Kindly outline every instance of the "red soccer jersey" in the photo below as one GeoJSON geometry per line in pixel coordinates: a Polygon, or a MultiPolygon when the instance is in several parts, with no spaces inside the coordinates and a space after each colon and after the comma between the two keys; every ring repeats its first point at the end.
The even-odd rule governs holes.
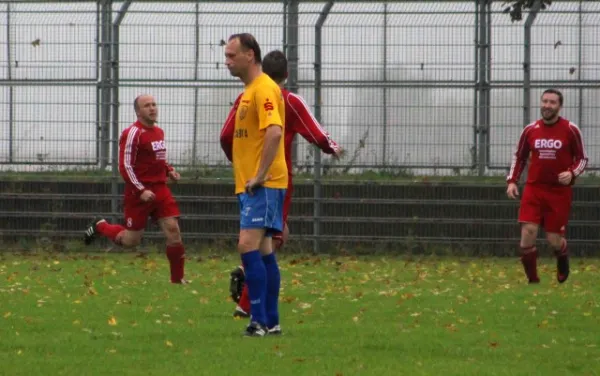
{"type": "Polygon", "coordinates": [[[574,178],[582,174],[588,161],[580,131],[576,125],[561,117],[555,124],[546,125],[541,119],[525,127],[521,134],[509,173],[507,177],[507,182],[517,182],[526,165],[530,153],[531,157],[526,184],[540,184],[560,186],[558,175],[565,171],[572,171],[574,178]]]}
{"type": "Polygon", "coordinates": [[[165,143],[163,130],[157,126],[151,127],[145,127],[138,120],[122,132],[119,144],[119,169],[120,173],[127,185],[135,188],[140,194],[145,188],[144,184],[153,183],[165,183],[167,179],[167,174],[173,168],[167,164],[167,152],[165,143]]]}
{"type": "MultiPolygon", "coordinates": [[[[310,143],[316,145],[324,152],[328,154],[333,154],[339,150],[339,145],[332,140],[329,135],[321,126],[312,114],[302,97],[287,90],[281,89],[285,104],[285,124],[284,141],[285,155],[289,178],[289,184],[291,187],[292,165],[291,151],[293,140],[296,134],[300,134],[304,138],[310,143]]],[[[231,157],[233,137],[233,133],[235,126],[235,116],[241,95],[236,100],[230,112],[222,129],[220,137],[221,146],[227,157],[231,162],[231,157]]]]}

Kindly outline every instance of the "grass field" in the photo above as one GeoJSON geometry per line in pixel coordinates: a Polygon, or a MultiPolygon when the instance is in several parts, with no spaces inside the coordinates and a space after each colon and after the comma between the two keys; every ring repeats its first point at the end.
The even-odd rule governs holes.
{"type": "Polygon", "coordinates": [[[565,285],[555,283],[553,259],[541,259],[541,285],[526,285],[517,259],[400,258],[296,257],[282,254],[280,261],[283,279],[281,302],[283,337],[243,338],[241,334],[246,322],[231,318],[233,305],[228,298],[228,273],[237,263],[234,255],[216,258],[194,255],[187,262],[187,277],[194,281],[189,285],[167,284],[167,262],[161,254],[49,254],[29,253],[21,254],[0,254],[0,375],[408,375],[599,375],[600,367],[600,260],[572,259],[572,275],[565,285]]]}

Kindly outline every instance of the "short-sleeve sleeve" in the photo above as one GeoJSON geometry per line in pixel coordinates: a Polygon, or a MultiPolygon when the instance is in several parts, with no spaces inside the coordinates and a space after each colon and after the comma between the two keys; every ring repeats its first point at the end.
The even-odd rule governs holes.
{"type": "Polygon", "coordinates": [[[262,85],[256,89],[255,96],[255,101],[259,122],[259,129],[263,130],[272,125],[283,127],[283,122],[280,115],[279,103],[278,99],[281,95],[281,93],[273,87],[266,85],[262,85]]]}

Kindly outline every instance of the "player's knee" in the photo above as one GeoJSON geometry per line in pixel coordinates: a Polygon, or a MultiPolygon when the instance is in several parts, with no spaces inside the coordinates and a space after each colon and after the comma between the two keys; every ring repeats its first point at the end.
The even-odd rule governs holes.
{"type": "Polygon", "coordinates": [[[537,236],[537,226],[532,224],[523,224],[521,231],[521,235],[522,239],[527,240],[535,239],[537,236]]]}
{"type": "Polygon", "coordinates": [[[172,244],[179,243],[182,241],[179,227],[175,225],[175,226],[170,227],[172,226],[167,227],[165,232],[166,234],[167,243],[172,244]]]}
{"type": "Polygon", "coordinates": [[[285,242],[284,241],[283,237],[279,237],[273,237],[272,242],[273,240],[273,248],[276,250],[280,250],[283,246],[285,242]]]}
{"type": "Polygon", "coordinates": [[[181,236],[181,232],[177,220],[173,218],[163,220],[161,224],[162,229],[166,239],[167,244],[170,245],[176,244],[182,242],[181,236]]]}
{"type": "Polygon", "coordinates": [[[563,238],[560,234],[548,233],[546,236],[547,241],[550,246],[554,249],[561,249],[563,240],[563,238]]]}
{"type": "Polygon", "coordinates": [[[238,245],[238,251],[241,253],[245,253],[256,250],[259,250],[264,236],[264,231],[256,229],[241,229],[238,245]]]}
{"type": "Polygon", "coordinates": [[[117,238],[117,241],[124,247],[135,247],[141,244],[141,236],[140,234],[139,236],[137,232],[129,231],[124,231],[120,234],[120,238],[117,238]]]}

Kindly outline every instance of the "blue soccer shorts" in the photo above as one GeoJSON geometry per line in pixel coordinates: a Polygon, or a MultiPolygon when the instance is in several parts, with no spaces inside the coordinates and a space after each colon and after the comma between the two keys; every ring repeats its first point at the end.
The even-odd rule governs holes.
{"type": "Polygon", "coordinates": [[[260,229],[265,228],[267,236],[271,236],[276,233],[282,232],[284,227],[283,216],[283,212],[286,189],[280,189],[260,187],[253,190],[253,194],[245,193],[238,194],[238,199],[240,206],[240,229],[260,229]]]}

